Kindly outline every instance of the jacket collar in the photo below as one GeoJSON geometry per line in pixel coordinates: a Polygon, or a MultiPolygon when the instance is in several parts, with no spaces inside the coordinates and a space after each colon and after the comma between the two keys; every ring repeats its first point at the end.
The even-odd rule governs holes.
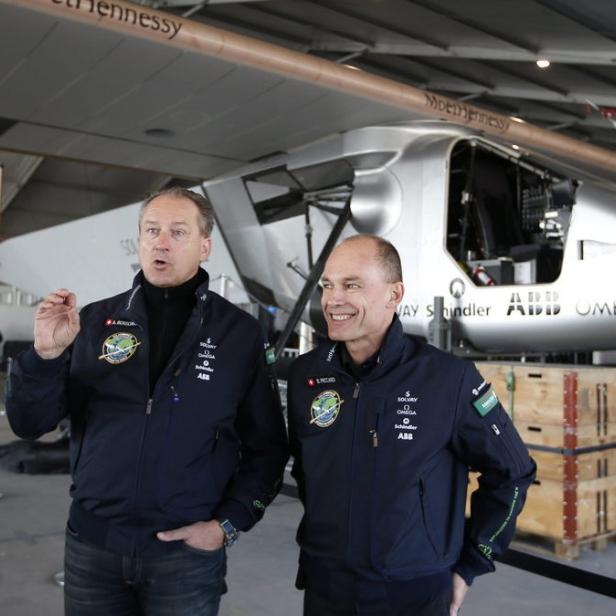
{"type": "MultiPolygon", "coordinates": [[[[393,366],[398,363],[405,346],[409,340],[413,344],[412,338],[405,336],[398,314],[394,314],[392,322],[387,332],[384,340],[377,357],[377,364],[368,377],[369,380],[375,376],[387,371],[393,366]]],[[[343,370],[341,358],[341,347],[342,343],[329,340],[319,348],[319,355],[322,362],[329,366],[338,370],[343,370]]]]}
{"type": "MultiPolygon", "coordinates": [[[[145,279],[142,271],[140,270],[133,279],[133,283],[131,289],[128,293],[123,308],[127,313],[145,316],[145,310],[144,287],[145,279]]],[[[195,290],[197,306],[202,312],[209,294],[209,274],[200,267],[200,274],[204,280],[195,290]]]]}

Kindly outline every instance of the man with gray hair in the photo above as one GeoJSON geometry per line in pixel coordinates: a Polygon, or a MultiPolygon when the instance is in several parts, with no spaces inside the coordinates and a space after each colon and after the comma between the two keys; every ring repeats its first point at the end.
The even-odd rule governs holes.
{"type": "Polygon", "coordinates": [[[34,345],[13,362],[7,401],[8,419],[17,436],[34,439],[54,429],[63,417],[71,417],[72,502],[66,533],[65,564],[65,613],[70,616],[216,616],[225,585],[226,552],[241,532],[253,527],[279,489],[287,454],[286,436],[275,383],[266,366],[262,336],[256,320],[208,289],[208,275],[199,265],[209,256],[214,218],[211,204],[198,193],[174,186],[146,199],[139,216],[139,257],[141,268],[128,292],[88,305],[78,313],[76,295],[62,288],[45,297],[35,316],[34,345]]]}

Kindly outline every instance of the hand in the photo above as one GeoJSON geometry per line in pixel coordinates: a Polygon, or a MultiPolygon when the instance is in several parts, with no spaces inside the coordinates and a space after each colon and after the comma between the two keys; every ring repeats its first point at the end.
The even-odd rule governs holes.
{"type": "Polygon", "coordinates": [[[177,529],[159,532],[157,534],[157,538],[162,541],[183,541],[191,547],[206,551],[211,551],[219,549],[223,546],[225,535],[217,520],[212,520],[207,522],[198,522],[177,529]]]}
{"type": "Polygon", "coordinates": [[[65,289],[59,289],[45,298],[38,307],[35,315],[34,326],[34,349],[42,359],[53,359],[59,357],[64,351],[75,339],[80,330],[80,320],[76,308],[76,295],[65,289]]]}
{"type": "Polygon", "coordinates": [[[469,587],[461,576],[456,573],[453,573],[453,592],[452,601],[450,607],[449,616],[457,616],[460,608],[469,589],[469,587]]]}

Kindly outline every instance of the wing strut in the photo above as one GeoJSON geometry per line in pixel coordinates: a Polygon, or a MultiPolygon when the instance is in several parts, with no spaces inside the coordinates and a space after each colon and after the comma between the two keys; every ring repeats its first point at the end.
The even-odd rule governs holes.
{"type": "Polygon", "coordinates": [[[351,217],[350,200],[350,195],[349,195],[329,236],[317,260],[312,268],[296,303],[289,317],[286,325],[275,346],[275,361],[278,360],[288,340],[295,328],[305,308],[315,289],[322,274],[326,260],[330,255],[344,228],[351,217]]]}

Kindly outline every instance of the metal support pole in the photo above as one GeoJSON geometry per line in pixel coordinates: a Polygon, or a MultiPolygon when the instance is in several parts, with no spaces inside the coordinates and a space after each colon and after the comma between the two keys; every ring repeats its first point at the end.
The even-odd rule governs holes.
{"type": "Polygon", "coordinates": [[[441,295],[434,297],[434,319],[429,323],[428,336],[429,343],[439,349],[450,352],[452,347],[451,338],[451,326],[449,321],[444,318],[444,299],[441,295]]]}
{"type": "Polygon", "coordinates": [[[305,233],[307,245],[308,264],[308,268],[312,270],[313,264],[312,239],[312,232],[313,230],[311,225],[309,208],[310,206],[308,202],[306,202],[305,207],[305,233]]]}
{"type": "Polygon", "coordinates": [[[325,263],[339,238],[351,215],[349,198],[342,210],[319,256],[306,281],[298,299],[288,319],[287,323],[276,344],[275,349],[275,357],[274,362],[278,360],[291,334],[294,330],[313,292],[317,285],[324,268],[325,263]]]}
{"type": "Polygon", "coordinates": [[[223,273],[220,277],[220,289],[219,293],[223,298],[227,299],[228,285],[228,277],[224,274],[223,273]]]}
{"type": "Polygon", "coordinates": [[[299,353],[300,355],[310,351],[314,348],[313,339],[313,328],[305,322],[300,322],[299,343],[299,353]]]}

